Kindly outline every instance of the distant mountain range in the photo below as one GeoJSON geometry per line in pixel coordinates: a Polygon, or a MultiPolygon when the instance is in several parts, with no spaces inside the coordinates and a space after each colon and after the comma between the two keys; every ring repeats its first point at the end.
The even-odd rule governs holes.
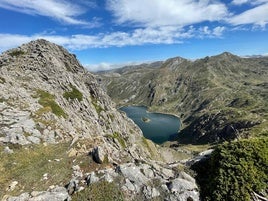
{"type": "Polygon", "coordinates": [[[171,113],[180,116],[183,124],[182,130],[178,136],[178,143],[211,143],[240,138],[263,135],[267,136],[268,132],[268,126],[267,122],[268,112],[268,57],[258,57],[242,58],[227,52],[221,54],[192,61],[180,57],[172,58],[162,62],[136,66],[131,66],[106,72],[98,73],[97,77],[110,97],[119,105],[144,105],[149,106],[150,110],[171,113]]]}

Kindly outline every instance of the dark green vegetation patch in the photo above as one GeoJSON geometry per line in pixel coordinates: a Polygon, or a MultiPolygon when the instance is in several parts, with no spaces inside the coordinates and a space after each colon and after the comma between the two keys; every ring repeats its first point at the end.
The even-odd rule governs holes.
{"type": "Polygon", "coordinates": [[[19,56],[24,54],[26,53],[21,50],[15,50],[9,53],[10,56],[19,56]]]}
{"type": "Polygon", "coordinates": [[[117,132],[115,132],[111,135],[107,135],[107,137],[109,137],[113,139],[117,139],[120,144],[122,147],[122,148],[126,148],[126,143],[122,136],[117,132]]]}
{"type": "Polygon", "coordinates": [[[69,99],[73,101],[75,99],[77,99],[79,102],[83,100],[83,95],[75,86],[71,85],[70,86],[72,89],[72,91],[68,91],[64,92],[63,97],[67,99],[68,101],[69,99]]]}
{"type": "Polygon", "coordinates": [[[38,91],[37,89],[37,97],[39,97],[39,99],[38,103],[44,107],[50,107],[52,111],[55,115],[64,117],[65,119],[67,116],[67,115],[64,111],[55,101],[55,96],[45,91],[39,89],[38,91]]]}
{"type": "Polygon", "coordinates": [[[79,102],[83,100],[83,95],[75,86],[71,85],[70,86],[72,90],[73,91],[66,91],[63,95],[63,97],[67,99],[67,100],[71,99],[69,100],[75,100],[76,98],[79,102]]]}
{"type": "Polygon", "coordinates": [[[197,181],[201,187],[201,195],[204,200],[211,201],[240,201],[242,200],[247,201],[251,200],[253,192],[259,193],[268,189],[268,138],[262,138],[258,139],[244,140],[230,143],[225,143],[217,147],[210,158],[208,160],[204,160],[193,166],[193,169],[198,173],[197,177],[197,181]]]}

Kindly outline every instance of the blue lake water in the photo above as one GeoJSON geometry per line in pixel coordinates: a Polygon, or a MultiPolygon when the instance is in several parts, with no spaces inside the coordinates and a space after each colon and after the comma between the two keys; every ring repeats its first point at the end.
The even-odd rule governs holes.
{"type": "Polygon", "coordinates": [[[143,133],[144,137],[150,139],[154,142],[160,144],[167,141],[171,140],[175,135],[177,135],[180,128],[180,120],[178,117],[171,115],[159,113],[154,113],[148,112],[146,107],[140,106],[125,106],[120,108],[119,109],[119,110],[124,111],[127,115],[130,118],[139,126],[143,133]],[[144,118],[149,119],[148,123],[144,121],[144,118]]]}

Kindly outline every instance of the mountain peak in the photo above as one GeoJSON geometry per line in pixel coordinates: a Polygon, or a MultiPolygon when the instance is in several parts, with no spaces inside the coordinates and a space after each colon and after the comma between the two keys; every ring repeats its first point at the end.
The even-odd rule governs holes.
{"type": "Polygon", "coordinates": [[[181,62],[186,60],[188,60],[182,57],[178,56],[177,57],[171,58],[166,60],[165,62],[181,62]]]}
{"type": "Polygon", "coordinates": [[[26,44],[35,44],[46,45],[55,44],[49,41],[41,38],[39,39],[38,39],[31,41],[28,43],[26,44]]]}
{"type": "Polygon", "coordinates": [[[61,46],[55,44],[43,39],[38,39],[22,45],[19,47],[9,50],[5,52],[0,56],[9,63],[14,62],[19,65],[23,64],[25,69],[36,69],[47,74],[66,71],[69,71],[75,73],[80,72],[84,72],[84,68],[82,66],[76,58],[75,54],[70,54],[66,49],[61,46]]]}
{"type": "Polygon", "coordinates": [[[210,57],[209,58],[213,60],[221,60],[236,61],[240,61],[241,59],[240,57],[229,52],[223,52],[223,53],[210,57]]]}
{"type": "Polygon", "coordinates": [[[58,45],[44,39],[37,39],[24,44],[17,48],[19,49],[23,49],[27,50],[27,53],[38,52],[45,51],[46,53],[46,50],[51,50],[56,48],[62,49],[60,50],[68,52],[64,48],[58,45]]]}
{"type": "Polygon", "coordinates": [[[164,63],[163,67],[164,66],[168,66],[170,69],[174,69],[178,67],[178,65],[182,64],[183,62],[187,61],[187,59],[180,57],[175,57],[173,58],[167,59],[164,63]]]}
{"type": "Polygon", "coordinates": [[[224,52],[220,54],[213,57],[229,58],[237,58],[235,59],[239,58],[240,58],[240,57],[236,55],[229,52],[224,52]]]}

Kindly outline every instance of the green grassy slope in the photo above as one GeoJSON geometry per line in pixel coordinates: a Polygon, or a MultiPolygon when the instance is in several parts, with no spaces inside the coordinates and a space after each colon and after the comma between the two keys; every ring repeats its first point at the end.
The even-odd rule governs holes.
{"type": "Polygon", "coordinates": [[[137,69],[133,68],[117,74],[105,74],[102,78],[103,83],[112,99],[120,105],[125,104],[136,104],[149,106],[151,110],[172,113],[181,116],[183,127],[177,140],[181,143],[210,143],[242,137],[255,136],[267,136],[268,128],[267,120],[268,102],[268,84],[267,80],[268,76],[268,58],[241,58],[229,53],[222,53],[222,54],[193,61],[177,58],[170,59],[163,63],[160,68],[141,68],[137,69]]]}

